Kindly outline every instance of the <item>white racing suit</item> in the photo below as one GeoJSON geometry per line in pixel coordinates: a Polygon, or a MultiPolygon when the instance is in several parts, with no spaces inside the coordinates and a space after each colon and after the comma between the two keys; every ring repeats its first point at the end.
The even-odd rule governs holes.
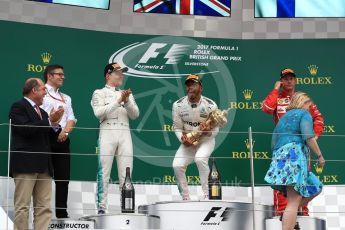
{"type": "MultiPolygon", "coordinates": [[[[177,151],[173,162],[173,166],[179,189],[182,198],[186,200],[190,199],[189,194],[188,184],[185,173],[188,165],[195,161],[199,172],[201,184],[204,196],[208,196],[208,175],[210,170],[208,163],[209,158],[213,151],[215,146],[215,136],[217,135],[219,128],[217,127],[212,130],[211,136],[202,136],[200,142],[197,146],[187,146],[182,143],[177,151]]],[[[177,101],[173,105],[173,121],[175,133],[178,139],[182,142],[181,139],[183,133],[187,133],[195,130],[199,130],[200,123],[206,120],[210,112],[218,108],[217,107],[216,103],[210,99],[202,96],[200,102],[195,104],[191,104],[186,96],[177,101]]]]}
{"type": "Polygon", "coordinates": [[[91,104],[95,115],[100,121],[100,127],[98,143],[99,150],[97,180],[97,205],[98,209],[107,210],[107,202],[108,188],[114,155],[116,157],[119,181],[120,189],[124,181],[126,172],[126,167],[130,167],[132,171],[133,161],[133,149],[131,136],[129,128],[129,118],[136,119],[139,115],[139,110],[134,98],[131,94],[127,103],[117,103],[118,99],[121,95],[121,90],[117,90],[113,87],[107,85],[102,89],[95,90],[92,97],[91,104]]]}

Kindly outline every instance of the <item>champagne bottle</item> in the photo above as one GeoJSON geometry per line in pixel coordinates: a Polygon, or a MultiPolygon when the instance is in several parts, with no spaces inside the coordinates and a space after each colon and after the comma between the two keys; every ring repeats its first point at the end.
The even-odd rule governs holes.
{"type": "Polygon", "coordinates": [[[220,175],[216,165],[216,162],[214,158],[212,158],[212,166],[208,177],[209,193],[209,199],[212,200],[221,200],[222,198],[222,192],[220,179],[220,175]]]}
{"type": "Polygon", "coordinates": [[[122,187],[121,196],[121,207],[122,213],[134,213],[135,211],[135,192],[133,184],[131,180],[130,172],[130,168],[128,166],[126,169],[126,175],[124,183],[122,187]]]}

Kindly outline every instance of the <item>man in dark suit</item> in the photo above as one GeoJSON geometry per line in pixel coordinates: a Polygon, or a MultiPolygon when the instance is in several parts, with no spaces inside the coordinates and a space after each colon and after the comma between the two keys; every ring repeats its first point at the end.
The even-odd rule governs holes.
{"type": "Polygon", "coordinates": [[[59,122],[64,112],[62,107],[52,111],[49,115],[42,109],[38,108],[43,103],[43,99],[46,94],[46,89],[44,84],[39,78],[30,78],[25,83],[23,90],[23,94],[24,98],[17,102],[13,103],[10,110],[9,117],[12,123],[12,132],[10,162],[10,174],[14,179],[15,185],[14,204],[15,208],[14,229],[29,229],[28,221],[29,209],[31,198],[33,196],[34,216],[34,230],[47,229],[51,220],[51,183],[53,174],[51,158],[50,154],[51,150],[49,138],[59,130],[59,122]]]}

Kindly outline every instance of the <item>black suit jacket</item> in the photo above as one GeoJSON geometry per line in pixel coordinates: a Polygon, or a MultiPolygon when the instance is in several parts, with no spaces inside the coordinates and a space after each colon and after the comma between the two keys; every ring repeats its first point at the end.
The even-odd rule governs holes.
{"type": "Polygon", "coordinates": [[[36,111],[30,103],[24,98],[17,102],[13,103],[9,113],[9,117],[12,121],[13,126],[12,127],[11,152],[10,163],[10,174],[13,178],[13,173],[42,173],[47,172],[53,177],[53,171],[51,154],[50,139],[52,136],[56,136],[54,131],[49,125],[48,114],[42,109],[40,109],[42,117],[42,121],[36,111]],[[26,125],[31,127],[26,127],[14,126],[17,125],[26,125]],[[37,126],[48,126],[43,128],[37,126]]]}

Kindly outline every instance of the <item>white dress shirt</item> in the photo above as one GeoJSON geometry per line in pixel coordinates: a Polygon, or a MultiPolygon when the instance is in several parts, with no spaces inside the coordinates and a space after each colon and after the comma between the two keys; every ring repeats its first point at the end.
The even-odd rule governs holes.
{"type": "Polygon", "coordinates": [[[36,107],[36,103],[29,98],[28,97],[24,97],[31,105],[36,111],[35,105],[36,107]]]}
{"type": "Polygon", "coordinates": [[[65,128],[68,121],[72,121],[77,122],[77,120],[74,115],[73,109],[72,108],[72,104],[71,97],[65,94],[60,92],[58,88],[56,92],[53,87],[48,84],[46,84],[47,92],[46,96],[44,98],[43,103],[41,107],[42,108],[49,114],[50,114],[50,112],[54,107],[55,111],[59,106],[63,106],[64,108],[64,113],[62,118],[59,124],[60,124],[61,128],[65,128]]]}
{"type": "MultiPolygon", "coordinates": [[[[35,110],[37,112],[38,112],[36,108],[37,104],[36,106],[36,103],[29,98],[28,97],[24,97],[31,105],[35,110]]],[[[59,127],[56,127],[52,126],[52,125],[50,119],[48,118],[49,123],[50,127],[51,125],[52,127],[55,132],[57,132],[59,129],[59,127]]]]}

